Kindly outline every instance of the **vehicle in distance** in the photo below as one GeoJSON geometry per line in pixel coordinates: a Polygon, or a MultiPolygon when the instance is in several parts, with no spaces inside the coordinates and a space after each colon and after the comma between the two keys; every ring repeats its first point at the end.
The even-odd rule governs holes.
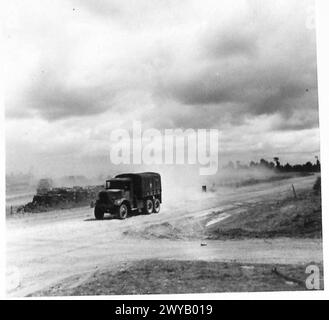
{"type": "Polygon", "coordinates": [[[161,175],[153,172],[145,172],[143,173],[131,173],[119,174],[114,178],[106,181],[105,190],[100,191],[95,204],[94,213],[96,219],[103,219],[105,213],[115,214],[118,218],[123,219],[127,218],[131,212],[135,212],[148,214],[155,213],[159,213],[162,200],[161,175]]]}

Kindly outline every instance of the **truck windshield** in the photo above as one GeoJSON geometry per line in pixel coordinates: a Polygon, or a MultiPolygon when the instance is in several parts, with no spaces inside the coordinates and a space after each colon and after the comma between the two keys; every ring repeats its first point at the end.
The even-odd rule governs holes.
{"type": "Polygon", "coordinates": [[[106,181],[106,189],[114,189],[129,190],[129,181],[115,180],[108,180],[110,181],[106,181]]]}

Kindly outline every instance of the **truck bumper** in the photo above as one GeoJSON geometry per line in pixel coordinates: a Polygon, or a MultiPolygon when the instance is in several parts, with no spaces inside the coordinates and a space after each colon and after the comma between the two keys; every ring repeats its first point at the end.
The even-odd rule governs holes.
{"type": "Polygon", "coordinates": [[[97,208],[105,213],[114,213],[116,207],[113,205],[102,204],[98,204],[96,203],[95,207],[97,207],[97,208]]]}

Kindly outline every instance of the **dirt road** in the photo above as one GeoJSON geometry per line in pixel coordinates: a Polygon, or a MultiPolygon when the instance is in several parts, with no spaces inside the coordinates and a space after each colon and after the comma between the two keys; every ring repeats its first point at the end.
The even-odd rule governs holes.
{"type": "MultiPolygon", "coordinates": [[[[206,246],[201,246],[202,239],[184,240],[174,241],[160,238],[149,240],[128,236],[130,231],[169,221],[172,223],[176,219],[199,219],[217,211],[223,214],[245,203],[260,202],[267,198],[278,199],[291,191],[291,183],[295,185],[296,190],[310,187],[314,183],[315,177],[302,177],[232,190],[226,189],[192,199],[186,199],[178,203],[164,204],[160,215],[135,216],[123,221],[112,219],[95,221],[92,208],[82,208],[15,217],[7,220],[7,262],[8,296],[25,296],[66,278],[70,277],[69,285],[76,286],[98,270],[104,268],[111,269],[134,260],[151,258],[193,260],[232,261],[259,263],[281,263],[288,264],[322,262],[322,242],[318,239],[297,239],[285,238],[266,240],[260,239],[215,241],[207,241],[206,246]]],[[[212,223],[220,223],[220,218],[212,223]]]]}

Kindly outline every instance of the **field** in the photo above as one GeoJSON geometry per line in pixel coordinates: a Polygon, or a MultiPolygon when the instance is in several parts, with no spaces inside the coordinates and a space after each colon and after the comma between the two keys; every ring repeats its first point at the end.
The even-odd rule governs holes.
{"type": "Polygon", "coordinates": [[[311,191],[317,177],[307,176],[266,182],[234,188],[221,188],[215,191],[174,202],[164,201],[160,214],[135,216],[123,221],[109,217],[102,221],[94,220],[92,209],[86,207],[35,214],[17,215],[7,219],[7,238],[8,296],[118,294],[173,293],[243,291],[306,290],[304,283],[306,278],[305,269],[307,265],[316,264],[322,271],[322,250],[321,199],[311,191]],[[297,199],[292,190],[292,183],[296,189],[297,199]],[[282,276],[272,271],[275,267],[282,276]]]}
{"type": "MultiPolygon", "coordinates": [[[[272,266],[267,264],[244,264],[232,262],[228,263],[222,262],[166,260],[151,260],[138,261],[132,264],[122,266],[115,272],[104,271],[96,272],[88,279],[77,286],[61,283],[35,293],[34,296],[44,296],[55,295],[64,296],[71,295],[75,296],[86,295],[124,295],[147,294],[177,294],[200,293],[233,292],[298,291],[305,290],[305,265],[276,265],[275,268],[280,271],[280,275],[274,272],[272,266]]],[[[320,287],[323,288],[323,279],[320,287]]]]}

